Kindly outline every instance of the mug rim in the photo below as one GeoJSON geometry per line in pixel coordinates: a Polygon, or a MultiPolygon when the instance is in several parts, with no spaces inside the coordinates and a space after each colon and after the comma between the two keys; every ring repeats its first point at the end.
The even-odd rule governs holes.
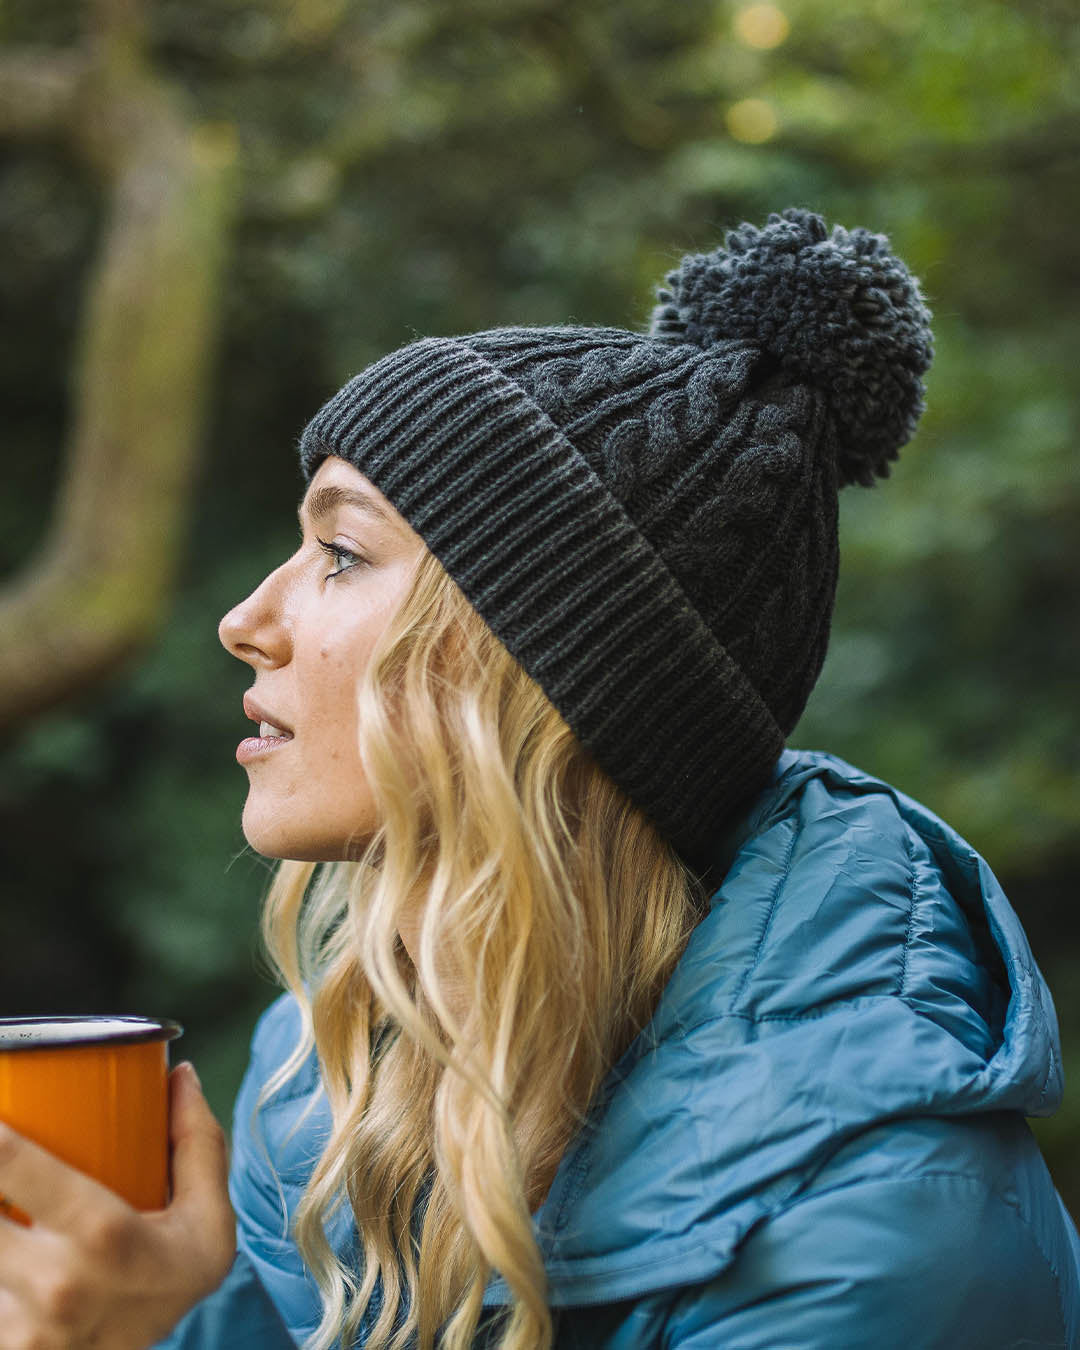
{"type": "Polygon", "coordinates": [[[126,1045],[159,1041],[167,1042],[183,1035],[183,1026],[174,1020],[125,1015],[96,1014],[92,1015],[42,1015],[0,1018],[0,1053],[15,1051],[72,1048],[97,1045],[126,1045]],[[76,1033],[76,1028],[83,1028],[82,1034],[76,1033]]]}

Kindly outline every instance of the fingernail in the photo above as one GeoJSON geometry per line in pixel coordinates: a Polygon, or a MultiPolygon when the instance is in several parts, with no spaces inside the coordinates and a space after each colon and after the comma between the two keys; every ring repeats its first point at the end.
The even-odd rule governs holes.
{"type": "Polygon", "coordinates": [[[185,1061],[184,1066],[195,1086],[201,1093],[201,1082],[194,1066],[190,1061],[185,1061]]]}

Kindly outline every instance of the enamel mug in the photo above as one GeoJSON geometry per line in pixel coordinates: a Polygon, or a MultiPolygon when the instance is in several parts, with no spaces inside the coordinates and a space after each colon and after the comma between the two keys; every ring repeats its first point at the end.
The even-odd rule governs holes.
{"type": "MultiPolygon", "coordinates": [[[[0,1121],[111,1189],[138,1210],[162,1209],[169,1201],[168,1042],[182,1034],[182,1028],[174,1021],[124,1016],[38,1016],[25,1018],[0,1018],[0,1121]]],[[[0,1214],[25,1224],[28,1217],[0,1196],[0,1214]]]]}

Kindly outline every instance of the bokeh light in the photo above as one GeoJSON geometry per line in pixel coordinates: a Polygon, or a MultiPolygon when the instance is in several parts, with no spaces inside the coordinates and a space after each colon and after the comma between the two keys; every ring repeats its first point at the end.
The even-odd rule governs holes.
{"type": "Polygon", "coordinates": [[[741,41],[754,48],[765,50],[773,49],[783,43],[790,33],[790,23],[786,15],[776,6],[765,2],[748,6],[738,11],[734,21],[735,30],[741,41]]]}
{"type": "Polygon", "coordinates": [[[737,141],[748,144],[760,144],[768,141],[775,135],[779,127],[779,120],[775,109],[768,101],[758,98],[748,98],[733,104],[726,113],[725,123],[730,135],[737,141]]]}

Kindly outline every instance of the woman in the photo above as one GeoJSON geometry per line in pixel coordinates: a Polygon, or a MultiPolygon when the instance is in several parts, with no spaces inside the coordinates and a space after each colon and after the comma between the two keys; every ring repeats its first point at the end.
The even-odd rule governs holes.
{"type": "Polygon", "coordinates": [[[510,329],[413,343],[354,378],[312,419],[299,447],[307,482],[298,550],[221,622],[221,641],[255,673],[244,709],[260,730],[237,750],[250,778],[243,829],[254,849],[282,861],[264,908],[263,935],[287,991],[261,1018],[236,1110],[229,1192],[236,1219],[236,1260],[212,1121],[186,1073],[174,1081],[174,1203],[158,1216],[138,1217],[15,1140],[0,1157],[0,1187],[31,1213],[67,1275],[42,1283],[2,1235],[0,1281],[24,1336],[2,1344],[209,1347],[650,1347],[983,1347],[1080,1345],[1080,1245],[1023,1117],[1053,1111],[1063,1090],[1054,1009],[1018,922],[984,861],[926,808],[832,756],[783,749],[824,661],[835,587],[837,486],[882,478],[921,414],[931,332],[919,287],[880,237],[791,208],[671,273],[647,335],[607,328],[510,329]],[[52,1187],[11,1184],[18,1162],[52,1187]],[[106,1213],[88,1228],[90,1198],[106,1213]]]}

